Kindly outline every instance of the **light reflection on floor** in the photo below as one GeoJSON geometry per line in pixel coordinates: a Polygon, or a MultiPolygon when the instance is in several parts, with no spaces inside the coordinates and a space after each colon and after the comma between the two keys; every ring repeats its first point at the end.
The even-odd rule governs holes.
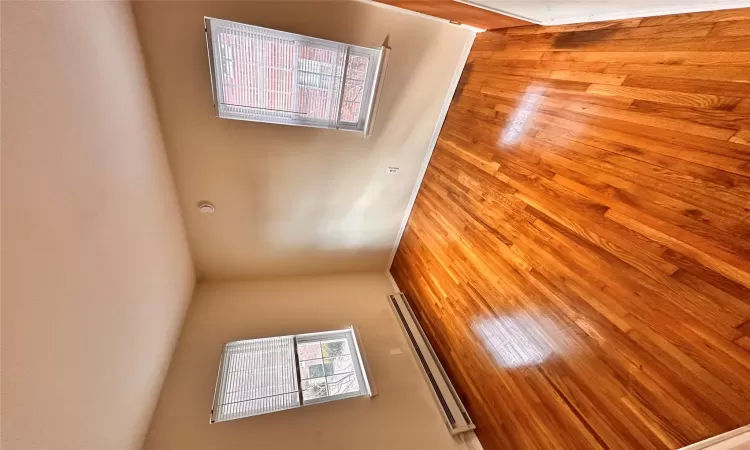
{"type": "Polygon", "coordinates": [[[556,351],[562,331],[555,323],[544,317],[533,317],[523,314],[511,314],[488,318],[481,318],[472,323],[472,329],[475,334],[483,343],[485,348],[493,357],[498,365],[504,368],[521,368],[539,365],[553,356],[556,351]]]}
{"type": "Polygon", "coordinates": [[[530,86],[526,91],[511,118],[509,119],[505,128],[502,132],[499,144],[505,144],[510,145],[518,142],[522,139],[530,125],[530,119],[532,119],[543,97],[544,90],[538,87],[530,86]]]}

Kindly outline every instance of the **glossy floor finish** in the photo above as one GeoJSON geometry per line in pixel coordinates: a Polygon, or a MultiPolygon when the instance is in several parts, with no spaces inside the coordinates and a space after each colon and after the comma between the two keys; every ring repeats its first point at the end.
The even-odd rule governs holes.
{"type": "Polygon", "coordinates": [[[750,9],[549,28],[525,27],[479,35],[444,126],[391,271],[415,307],[429,335],[470,410],[485,449],[613,448],[618,449],[676,448],[750,423],[750,72],[750,9]]]}

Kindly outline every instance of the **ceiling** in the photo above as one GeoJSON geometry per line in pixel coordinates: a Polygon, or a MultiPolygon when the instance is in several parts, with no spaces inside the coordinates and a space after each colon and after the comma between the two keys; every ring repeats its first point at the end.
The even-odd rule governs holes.
{"type": "Polygon", "coordinates": [[[746,7],[750,6],[750,0],[527,0],[523,1],[511,0],[458,0],[464,3],[471,4],[535,23],[546,25],[554,25],[611,20],[672,14],[746,7]]]}
{"type": "Polygon", "coordinates": [[[135,2],[133,7],[161,126],[199,279],[224,279],[385,269],[445,99],[465,45],[472,33],[462,28],[357,2],[135,2]],[[204,15],[364,46],[380,46],[386,38],[392,49],[373,135],[369,138],[348,132],[216,119],[213,108],[203,27],[204,15]],[[201,215],[197,203],[210,200],[217,209],[212,215],[201,215]],[[389,165],[401,168],[395,176],[388,173],[389,165]],[[292,8],[297,14],[286,14],[292,8]]]}

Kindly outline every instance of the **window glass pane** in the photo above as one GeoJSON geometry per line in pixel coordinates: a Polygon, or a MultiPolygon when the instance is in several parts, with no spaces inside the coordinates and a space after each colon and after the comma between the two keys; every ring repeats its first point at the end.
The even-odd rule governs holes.
{"type": "Polygon", "coordinates": [[[345,84],[344,93],[344,101],[353,102],[361,102],[363,93],[364,86],[362,82],[347,80],[345,84]]]}
{"type": "Polygon", "coordinates": [[[322,360],[311,360],[307,361],[300,361],[300,374],[302,379],[315,378],[324,376],[324,366],[322,360]]]}
{"type": "Polygon", "coordinates": [[[308,43],[300,43],[298,47],[299,51],[299,58],[296,62],[298,74],[297,84],[298,112],[305,116],[309,120],[334,120],[337,112],[334,107],[338,101],[341,73],[343,69],[343,52],[336,49],[327,49],[318,47],[308,43]],[[335,81],[338,75],[339,82],[335,81]]]}
{"type": "Polygon", "coordinates": [[[354,55],[350,55],[348,64],[347,75],[347,79],[363,81],[365,80],[370,60],[368,56],[354,55]]]}
{"type": "Polygon", "coordinates": [[[345,356],[330,358],[324,360],[325,375],[332,375],[337,374],[354,372],[354,365],[352,360],[352,356],[345,356]]]}
{"type": "Polygon", "coordinates": [[[311,342],[309,343],[299,343],[297,347],[298,355],[300,361],[315,359],[322,359],[322,353],[321,346],[319,342],[311,342]]]}
{"type": "Polygon", "coordinates": [[[359,121],[359,115],[361,104],[357,102],[346,102],[346,101],[342,103],[341,110],[341,122],[355,123],[359,121]]]}
{"type": "Polygon", "coordinates": [[[341,339],[329,340],[321,342],[322,346],[322,353],[325,358],[338,356],[349,355],[350,351],[347,339],[342,337],[341,339]]]}
{"type": "Polygon", "coordinates": [[[337,395],[355,392],[359,391],[359,384],[356,376],[353,372],[349,374],[327,376],[326,378],[328,389],[328,395],[337,395]]]}
{"type": "Polygon", "coordinates": [[[304,400],[309,400],[323,398],[328,396],[327,384],[325,378],[314,378],[316,379],[302,380],[301,384],[303,397],[304,400]]]}

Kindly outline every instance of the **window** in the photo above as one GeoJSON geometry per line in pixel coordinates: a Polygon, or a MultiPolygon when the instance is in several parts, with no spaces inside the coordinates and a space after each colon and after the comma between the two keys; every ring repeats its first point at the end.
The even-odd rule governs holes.
{"type": "Polygon", "coordinates": [[[298,337],[297,346],[297,354],[300,371],[301,385],[303,402],[309,404],[321,400],[328,400],[361,395],[361,390],[359,381],[362,377],[359,358],[354,351],[353,338],[350,332],[327,334],[323,336],[314,335],[298,337]]]}
{"type": "Polygon", "coordinates": [[[365,48],[248,25],[206,17],[206,32],[216,115],[221,118],[359,131],[369,134],[379,77],[386,52],[385,48],[365,48]]]}
{"type": "Polygon", "coordinates": [[[354,331],[350,328],[335,331],[238,341],[226,344],[222,355],[211,417],[211,423],[241,418],[356,396],[372,395],[354,331]]]}

